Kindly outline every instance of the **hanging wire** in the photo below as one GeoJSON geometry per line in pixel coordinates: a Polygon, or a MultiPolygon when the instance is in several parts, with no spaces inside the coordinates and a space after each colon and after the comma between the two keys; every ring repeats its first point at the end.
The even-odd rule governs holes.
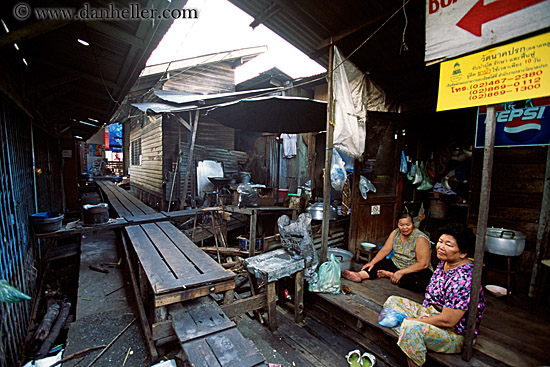
{"type": "Polygon", "coordinates": [[[405,19],[405,23],[402,36],[402,40],[400,48],[400,54],[401,54],[408,51],[408,47],[405,42],[405,35],[408,24],[408,20],[406,12],[405,4],[405,0],[403,0],[403,5],[402,7],[405,19]]]}

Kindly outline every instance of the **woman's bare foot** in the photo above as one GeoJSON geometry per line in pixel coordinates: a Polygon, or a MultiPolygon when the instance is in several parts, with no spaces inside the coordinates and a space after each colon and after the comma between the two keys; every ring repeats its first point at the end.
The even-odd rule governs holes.
{"type": "Polygon", "coordinates": [[[391,278],[393,276],[393,272],[392,272],[385,270],[378,270],[377,274],[379,278],[391,278]]]}
{"type": "Polygon", "coordinates": [[[363,271],[355,272],[347,270],[343,270],[341,273],[342,277],[351,281],[360,283],[361,281],[369,278],[369,276],[367,272],[362,270],[363,271]]]}
{"type": "Polygon", "coordinates": [[[361,282],[362,280],[358,273],[347,270],[343,270],[341,273],[342,277],[343,277],[348,280],[355,282],[361,282]]]}

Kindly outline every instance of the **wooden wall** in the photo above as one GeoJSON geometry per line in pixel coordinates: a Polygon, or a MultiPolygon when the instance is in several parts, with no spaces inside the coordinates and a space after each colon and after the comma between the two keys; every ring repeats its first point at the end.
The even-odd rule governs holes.
{"type": "MultiPolygon", "coordinates": [[[[148,116],[144,115],[132,121],[130,135],[130,143],[136,139],[141,138],[141,146],[142,160],[141,165],[134,165],[130,164],[129,171],[131,179],[131,185],[153,194],[162,197],[163,191],[163,156],[162,151],[163,147],[162,142],[162,115],[148,116]]],[[[130,148],[130,156],[132,152],[130,148]]]]}
{"type": "Polygon", "coordinates": [[[230,62],[220,62],[218,63],[213,63],[196,66],[183,71],[171,71],[168,75],[169,79],[163,84],[163,89],[181,91],[188,93],[203,94],[208,94],[226,92],[231,92],[235,90],[234,83],[234,71],[230,62]]]}
{"type": "MultiPolygon", "coordinates": [[[[495,148],[494,157],[488,227],[504,228],[519,231],[525,233],[527,237],[525,250],[521,257],[521,263],[526,270],[531,268],[533,263],[537,232],[542,200],[542,196],[546,163],[546,148],[541,147],[495,148]]],[[[480,192],[483,155],[482,149],[476,149],[474,153],[472,171],[468,224],[474,227],[477,225],[480,192]]]]}

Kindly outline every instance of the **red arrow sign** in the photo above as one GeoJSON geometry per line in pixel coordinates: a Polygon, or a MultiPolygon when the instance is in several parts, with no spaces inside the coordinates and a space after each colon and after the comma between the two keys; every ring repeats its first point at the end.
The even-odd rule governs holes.
{"type": "Polygon", "coordinates": [[[482,37],[482,24],[483,24],[496,19],[534,5],[545,1],[547,0],[501,0],[484,5],[484,0],[479,0],[464,16],[457,24],[457,26],[479,37],[482,37]]]}

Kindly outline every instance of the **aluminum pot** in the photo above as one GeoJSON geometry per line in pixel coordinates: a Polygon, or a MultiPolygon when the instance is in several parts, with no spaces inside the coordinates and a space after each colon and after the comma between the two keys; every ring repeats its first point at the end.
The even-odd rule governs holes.
{"type": "MultiPolygon", "coordinates": [[[[317,202],[307,208],[306,210],[311,216],[313,220],[322,220],[323,218],[323,202],[317,202]]],[[[337,219],[337,212],[335,208],[331,206],[329,206],[330,210],[329,220],[333,220],[337,219]]]]}
{"type": "Polygon", "coordinates": [[[486,228],[485,249],[489,253],[506,256],[518,256],[523,253],[525,246],[525,240],[526,236],[522,232],[501,228],[486,228]]]}

